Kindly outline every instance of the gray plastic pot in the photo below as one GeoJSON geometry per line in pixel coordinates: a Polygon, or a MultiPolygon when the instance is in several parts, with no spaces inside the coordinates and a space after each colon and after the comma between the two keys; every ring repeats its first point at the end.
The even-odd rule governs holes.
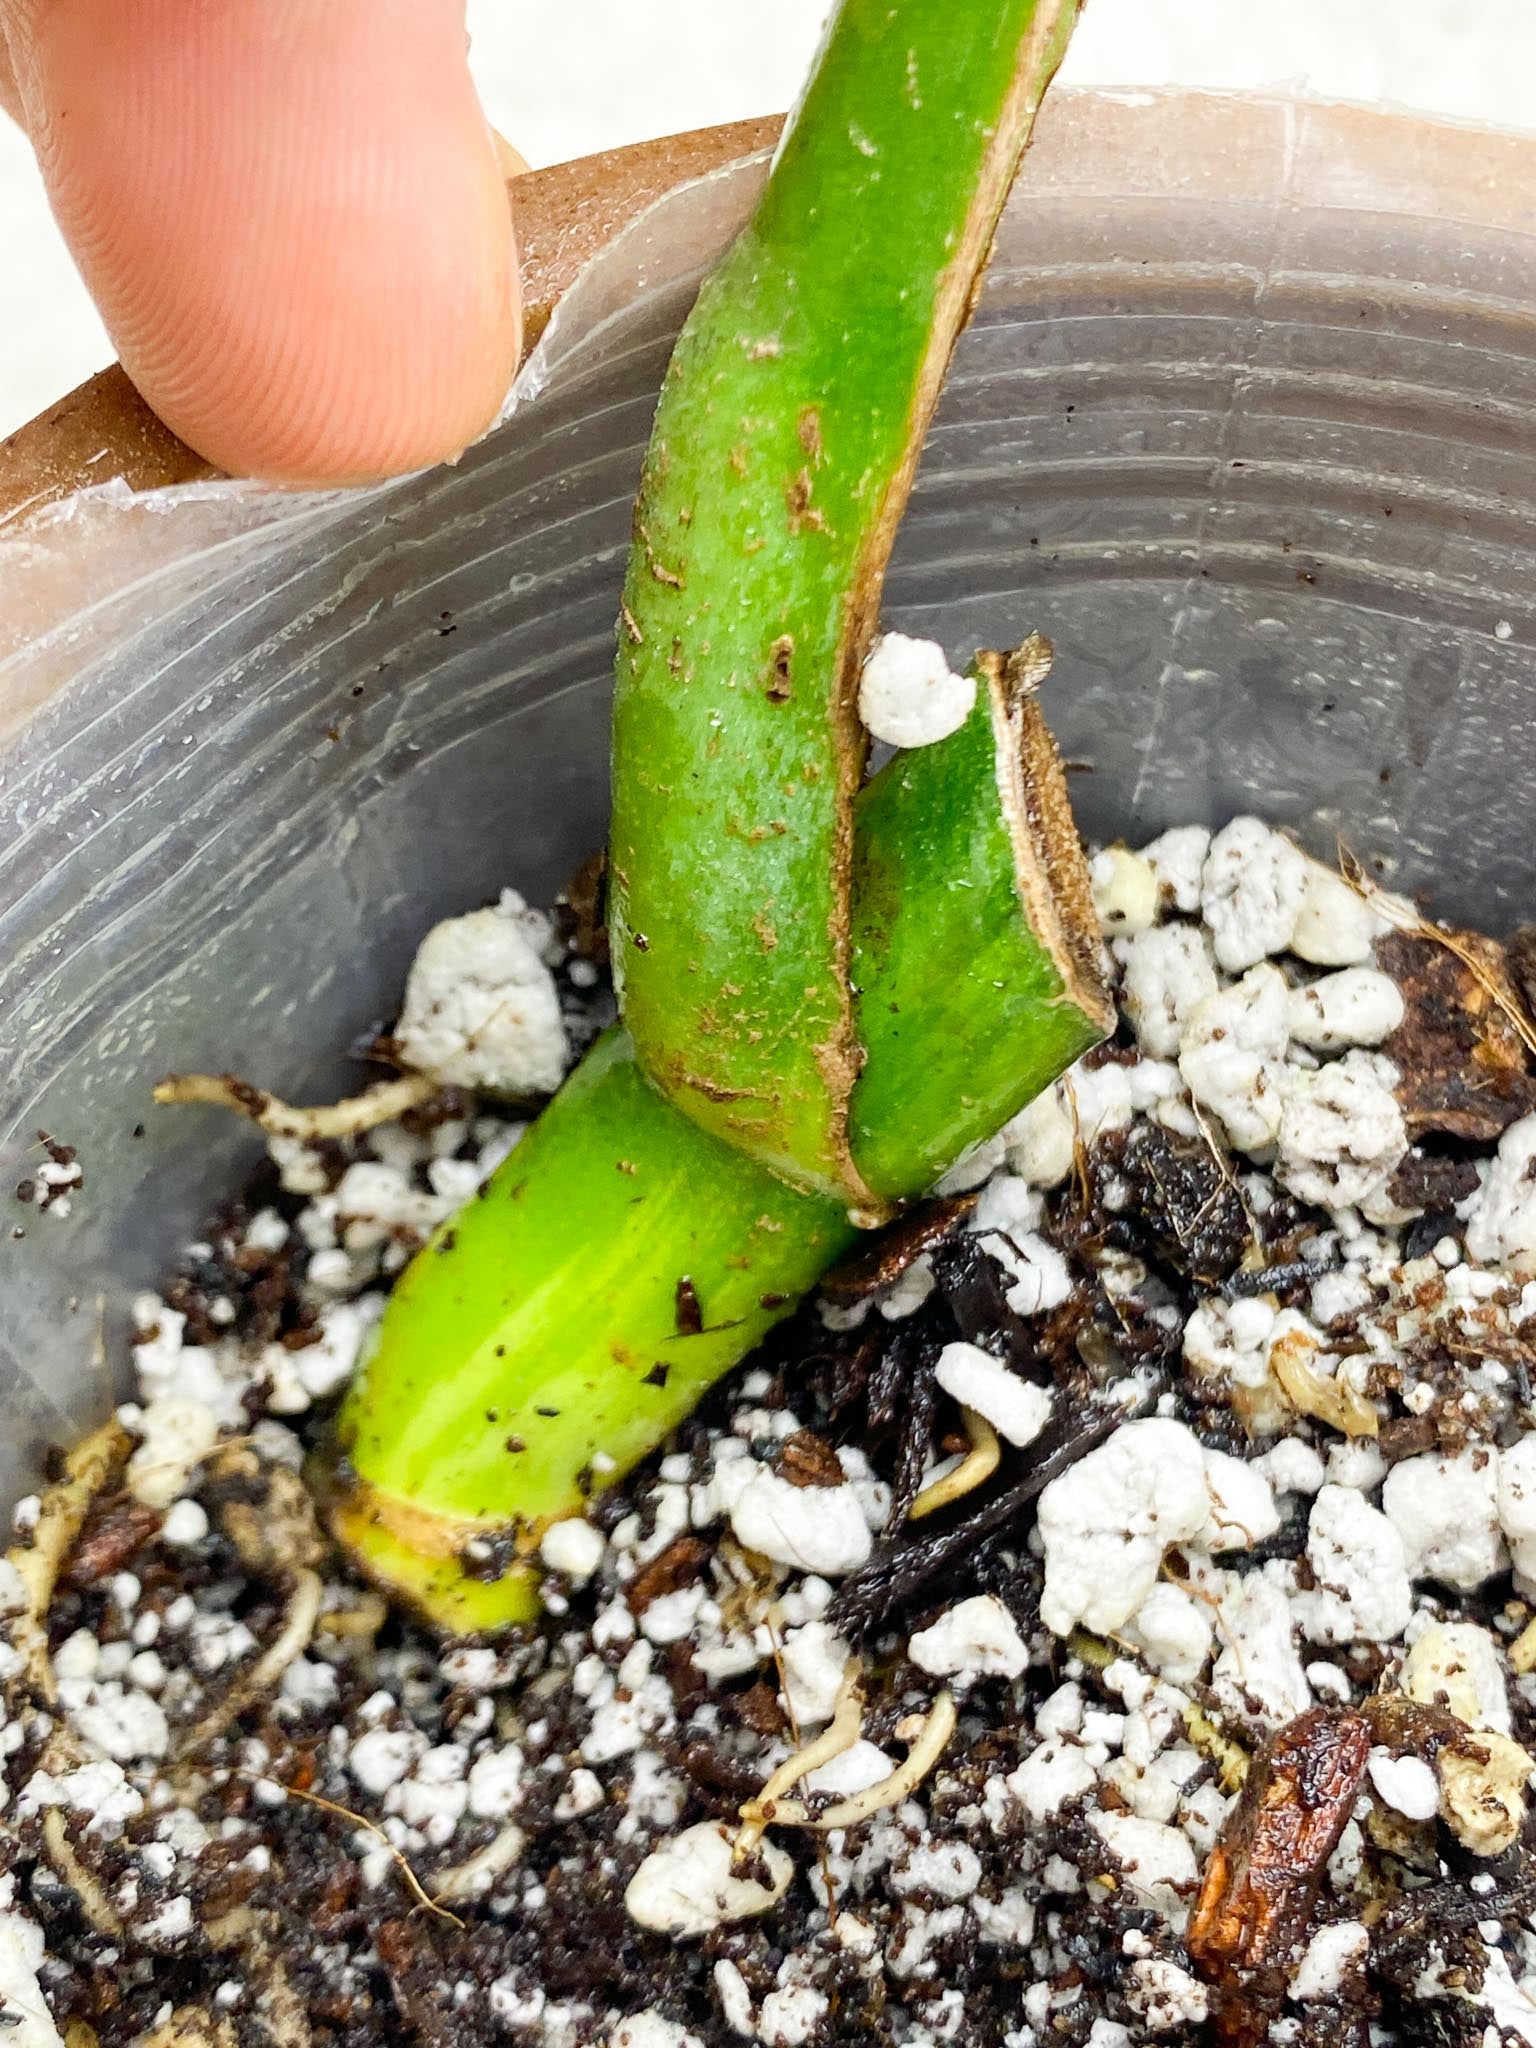
{"type": "MultiPolygon", "coordinates": [[[[39,1127],[78,1147],[88,1182],[63,1223],[9,1200],[0,1241],[0,1490],[29,1477],[42,1448],[93,1421],[121,1380],[120,1315],[256,1155],[250,1132],[219,1112],[153,1111],[148,1088],[169,1067],[229,1068],[301,1099],[359,1079],[337,1053],[390,1010],[415,939],[432,919],[513,883],[544,898],[604,836],[607,673],[631,490],[667,348],[699,275],[744,213],[762,158],[714,169],[768,131],[709,135],[539,176],[517,189],[535,301],[563,288],[581,257],[658,189],[706,171],[641,214],[567,293],[522,376],[509,420],[458,465],[368,492],[297,499],[212,481],[108,377],[0,451],[0,1081],[0,1191],[27,1176],[39,1127]]],[[[1059,651],[1047,698],[1088,833],[1130,835],[1255,807],[1327,853],[1338,836],[1449,913],[1506,926],[1532,901],[1530,657],[1536,634],[1536,141],[1353,110],[1231,97],[1061,94],[1050,103],[931,441],[887,590],[888,618],[964,653],[1042,628],[1059,651]]]]}

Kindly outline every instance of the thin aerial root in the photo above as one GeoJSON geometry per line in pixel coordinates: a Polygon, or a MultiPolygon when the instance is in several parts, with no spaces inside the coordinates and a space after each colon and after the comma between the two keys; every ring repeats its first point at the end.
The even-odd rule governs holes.
{"type": "Polygon", "coordinates": [[[219,1106],[233,1109],[253,1120],[267,1134],[311,1142],[359,1136],[433,1100],[441,1091],[441,1083],[424,1074],[409,1074],[379,1083],[360,1094],[328,1105],[296,1106],[232,1075],[173,1074],[154,1087],[153,1096],[158,1104],[219,1106]]]}
{"type": "Polygon", "coordinates": [[[323,1592],[323,1583],[316,1572],[304,1568],[294,1575],[293,1588],[280,1632],[244,1674],[237,1678],[220,1700],[196,1723],[180,1748],[180,1760],[187,1759],[216,1739],[250,1706],[275,1689],[285,1672],[303,1654],[314,1634],[323,1592]]]}
{"type": "Polygon", "coordinates": [[[480,1898],[493,1887],[496,1881],[521,1860],[526,1842],[525,1830],[518,1824],[510,1821],[482,1849],[437,1876],[430,1903],[440,1909],[445,1902],[462,1902],[480,1898]]]}
{"type": "MultiPolygon", "coordinates": [[[[318,1794],[288,1784],[281,1788],[289,1797],[358,1826],[376,1837],[388,1851],[417,1902],[427,1911],[461,1929],[464,1923],[456,1914],[437,1902],[426,1890],[409,1861],[378,1823],[367,1816],[318,1794]]],[[[259,1782],[255,1774],[239,1773],[251,1782],[259,1782]]]]}
{"type": "Polygon", "coordinates": [[[27,1600],[24,1609],[8,1624],[11,1643],[24,1660],[23,1675],[38,1702],[51,1706],[57,1704],[57,1688],[48,1646],[48,1616],[60,1574],[78,1538],[92,1503],[109,1485],[132,1445],[129,1431],[114,1417],[80,1442],[66,1459],[62,1478],[44,1494],[30,1542],[14,1545],[6,1554],[21,1579],[27,1600]]]}
{"type": "Polygon", "coordinates": [[[946,1691],[937,1696],[922,1728],[902,1764],[878,1783],[815,1814],[799,1800],[779,1800],[775,1806],[771,1824],[799,1826],[822,1832],[852,1827],[888,1808],[901,1805],[912,1794],[933,1768],[953,1735],[958,1717],[954,1698],[946,1691]]]}
{"type": "Polygon", "coordinates": [[[956,1465],[921,1491],[913,1502],[908,1518],[915,1522],[961,1499],[988,1481],[997,1470],[1001,1455],[998,1437],[990,1424],[974,1410],[962,1407],[962,1419],[972,1449],[956,1465]]]}
{"type": "Polygon", "coordinates": [[[69,1837],[63,1810],[57,1806],[46,1809],[42,1823],[42,1837],[50,1863],[61,1880],[76,1894],[81,1910],[96,1932],[115,1942],[123,1938],[124,1928],[99,1881],[83,1863],[69,1837]]]}
{"type": "Polygon", "coordinates": [[[796,1750],[779,1764],[756,1796],[740,1807],[741,1825],[734,1840],[733,1860],[741,1862],[754,1853],[766,1830],[778,1816],[778,1805],[792,1788],[813,1771],[849,1750],[860,1738],[863,1728],[862,1670],[857,1659],[851,1659],[843,1672],[832,1719],[822,1733],[796,1750]]]}

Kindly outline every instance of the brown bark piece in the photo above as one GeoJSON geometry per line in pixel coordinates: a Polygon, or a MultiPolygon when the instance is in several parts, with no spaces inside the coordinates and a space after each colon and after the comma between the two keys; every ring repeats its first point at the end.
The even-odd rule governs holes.
{"type": "Polygon", "coordinates": [[[627,1601],[633,1613],[640,1614],[655,1600],[695,1582],[703,1573],[710,1555],[710,1545],[697,1537],[683,1536],[672,1543],[638,1573],[628,1589],[627,1601]]]}
{"type": "Polygon", "coordinates": [[[797,1488],[820,1488],[841,1486],[845,1483],[846,1475],[835,1451],[829,1443],[811,1431],[801,1429],[785,1440],[780,1449],[777,1467],[778,1476],[797,1488]]]}
{"type": "Polygon", "coordinates": [[[1316,1708],[1296,1717],[1275,1735],[1256,1759],[1241,1797],[1209,1858],[1188,1935],[1188,1951],[1197,1972],[1212,1987],[1213,2037],[1227,2048],[1258,2048],[1282,2003],[1287,1973],[1306,1932],[1329,1859],[1348,1820],[1361,1785],[1373,1739],[1371,1724],[1363,1714],[1316,1708]]]}
{"type": "Polygon", "coordinates": [[[61,1575],[62,1583],[76,1589],[87,1589],[123,1569],[160,1527],[162,1512],[123,1493],[103,1498],[90,1510],[79,1539],[61,1575]]]}
{"type": "Polygon", "coordinates": [[[1501,1000],[1518,1014],[1524,1006],[1503,949],[1496,941],[1471,933],[1454,933],[1459,953],[1426,937],[1394,931],[1377,943],[1380,967],[1397,981],[1405,1002],[1405,1020],[1382,1047],[1402,1075],[1397,1091],[1411,1137],[1434,1132],[1466,1140],[1489,1141],[1536,1106],[1536,1086],[1527,1049],[1501,1000]]]}

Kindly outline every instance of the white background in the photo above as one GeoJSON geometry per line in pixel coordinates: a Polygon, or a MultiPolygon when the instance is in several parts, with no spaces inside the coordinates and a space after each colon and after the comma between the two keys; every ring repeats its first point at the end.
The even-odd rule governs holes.
{"type": "MultiPolygon", "coordinates": [[[[1396,103],[1511,126],[1536,126],[1536,0],[1226,0],[1090,0],[1063,76],[1083,82],[1261,87],[1284,84],[1330,97],[1396,103]]],[[[827,0],[468,0],[473,59],[491,121],[536,165],[682,129],[782,109],[792,98],[814,47],[827,0]]],[[[52,227],[26,143],[0,120],[0,273],[15,310],[0,303],[0,433],[7,431],[111,358],[109,345],[52,227]]]]}

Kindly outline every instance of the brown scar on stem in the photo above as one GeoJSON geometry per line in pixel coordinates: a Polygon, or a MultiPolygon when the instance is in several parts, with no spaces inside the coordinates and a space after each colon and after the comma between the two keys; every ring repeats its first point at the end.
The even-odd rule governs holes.
{"type": "Polygon", "coordinates": [[[813,485],[809,469],[801,469],[785,486],[785,497],[791,534],[798,535],[808,529],[820,532],[828,531],[827,522],[821,510],[812,503],[813,485]]]}
{"type": "Polygon", "coordinates": [[[823,450],[819,408],[812,403],[802,408],[797,421],[797,437],[802,447],[813,462],[820,460],[823,450]]]}
{"type": "Polygon", "coordinates": [[[769,701],[775,703],[786,703],[792,695],[791,666],[794,644],[792,636],[783,633],[773,643],[765,683],[765,693],[769,701]]]}
{"type": "Polygon", "coordinates": [[[627,635],[633,644],[638,645],[643,644],[644,637],[643,632],[627,604],[621,601],[620,614],[622,624],[627,635]]]}
{"type": "Polygon", "coordinates": [[[659,560],[647,528],[642,524],[637,523],[636,532],[644,553],[649,571],[654,580],[669,587],[679,589],[685,588],[682,574],[668,568],[659,560]]]}

